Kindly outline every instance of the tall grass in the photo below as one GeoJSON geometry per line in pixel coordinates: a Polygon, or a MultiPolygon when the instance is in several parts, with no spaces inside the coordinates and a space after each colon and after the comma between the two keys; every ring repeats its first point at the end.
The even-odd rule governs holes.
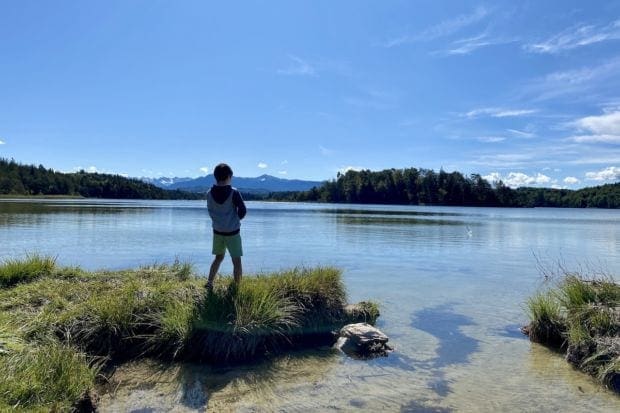
{"type": "Polygon", "coordinates": [[[4,405],[27,410],[34,409],[52,411],[71,411],[71,406],[93,387],[99,366],[91,362],[86,355],[68,346],[53,341],[48,343],[24,348],[20,351],[4,356],[0,358],[0,406],[4,405]]]}
{"type": "Polygon", "coordinates": [[[528,311],[531,322],[529,326],[529,332],[531,340],[557,347],[566,345],[566,359],[582,370],[597,377],[610,388],[620,392],[620,287],[611,277],[588,277],[574,273],[566,273],[554,290],[546,293],[539,293],[528,300],[528,311]]]}
{"type": "Polygon", "coordinates": [[[50,275],[55,268],[55,258],[47,256],[43,256],[36,254],[32,254],[23,259],[6,259],[0,266],[0,288],[4,288],[12,286],[18,283],[31,281],[43,276],[50,275]]]}
{"type": "Polygon", "coordinates": [[[2,267],[10,274],[23,273],[29,275],[7,288],[0,288],[0,408],[17,405],[27,410],[70,410],[71,404],[92,386],[98,367],[89,362],[91,356],[114,363],[133,358],[146,356],[164,359],[197,360],[219,363],[231,363],[264,357],[301,344],[310,336],[317,335],[329,341],[334,338],[331,332],[337,330],[353,318],[362,316],[372,322],[378,315],[377,305],[367,302],[357,307],[360,314],[353,315],[345,311],[346,294],[339,269],[331,268],[299,269],[245,278],[239,286],[227,278],[217,279],[213,293],[207,293],[205,287],[206,279],[195,276],[191,265],[179,262],[143,267],[136,270],[88,272],[75,268],[56,268],[53,259],[32,256],[24,261],[10,261],[2,267]]]}
{"type": "Polygon", "coordinates": [[[532,341],[552,345],[558,347],[562,345],[564,340],[562,335],[565,329],[564,325],[564,321],[561,314],[561,308],[554,294],[550,292],[543,292],[535,295],[527,301],[527,308],[529,317],[531,321],[529,329],[529,334],[532,341]]]}

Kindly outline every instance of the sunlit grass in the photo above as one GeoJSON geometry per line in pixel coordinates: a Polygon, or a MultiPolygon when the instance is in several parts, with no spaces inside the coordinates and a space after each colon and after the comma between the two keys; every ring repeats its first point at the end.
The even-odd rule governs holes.
{"type": "Polygon", "coordinates": [[[70,411],[73,404],[94,387],[95,379],[99,366],[95,364],[84,354],[71,347],[54,341],[26,347],[20,350],[0,357],[0,408],[9,406],[15,409],[47,411],[70,411]]]}
{"type": "Polygon", "coordinates": [[[574,273],[566,273],[553,290],[543,293],[538,293],[528,300],[527,307],[530,323],[528,327],[531,340],[556,347],[567,345],[567,360],[586,372],[595,376],[609,387],[620,393],[620,286],[610,277],[588,277],[574,273]]]}
{"type": "Polygon", "coordinates": [[[331,334],[348,322],[363,321],[374,322],[378,316],[378,306],[371,302],[361,303],[350,310],[346,307],[346,293],[339,270],[331,267],[301,268],[255,276],[246,276],[239,286],[229,278],[217,278],[212,294],[205,289],[206,278],[197,276],[192,264],[175,261],[172,265],[158,264],[132,270],[88,272],[76,267],[57,267],[53,259],[31,256],[21,260],[8,260],[2,267],[7,274],[27,274],[20,279],[0,289],[0,373],[12,381],[0,384],[0,411],[8,406],[27,411],[70,411],[73,404],[92,388],[99,365],[95,366],[90,361],[98,360],[109,365],[140,357],[232,363],[269,356],[288,348],[316,343],[317,336],[326,344],[335,337],[331,334]],[[32,376],[31,386],[26,385],[28,376],[32,376]]]}
{"type": "Polygon", "coordinates": [[[0,264],[0,288],[4,288],[12,286],[18,283],[31,281],[46,275],[50,275],[55,268],[55,258],[36,254],[32,254],[23,259],[7,259],[0,264]]]}

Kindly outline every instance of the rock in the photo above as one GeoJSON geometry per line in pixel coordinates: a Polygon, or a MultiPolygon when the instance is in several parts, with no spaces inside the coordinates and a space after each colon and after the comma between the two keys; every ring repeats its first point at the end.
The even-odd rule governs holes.
{"type": "Polygon", "coordinates": [[[335,346],[351,357],[364,359],[387,355],[392,349],[387,343],[389,339],[385,334],[376,328],[366,323],[347,324],[339,332],[340,337],[335,346]]]}

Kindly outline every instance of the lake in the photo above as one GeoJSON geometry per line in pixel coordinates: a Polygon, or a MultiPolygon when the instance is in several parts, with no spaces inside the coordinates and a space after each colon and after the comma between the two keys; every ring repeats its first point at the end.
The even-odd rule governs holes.
{"type": "MultiPolygon", "coordinates": [[[[620,213],[616,210],[459,208],[455,207],[385,206],[248,202],[248,214],[242,225],[244,272],[250,274],[298,266],[328,265],[341,267],[352,303],[369,298],[382,304],[378,327],[388,335],[396,351],[388,357],[367,361],[351,360],[329,349],[299,352],[255,365],[227,369],[192,365],[157,366],[140,362],[123,367],[117,374],[123,385],[102,397],[102,411],[152,411],[213,409],[217,411],[347,411],[354,410],[411,411],[620,411],[620,399],[568,365],[561,355],[529,342],[518,330],[527,320],[523,305],[530,295],[546,284],[538,266],[555,269],[559,263],[567,268],[620,274],[620,213]]],[[[60,264],[115,269],[179,260],[192,262],[201,273],[206,273],[211,260],[211,229],[205,202],[197,201],[53,200],[0,200],[0,259],[36,252],[54,255],[60,264]]],[[[229,275],[233,270],[227,257],[221,271],[229,275]]]]}

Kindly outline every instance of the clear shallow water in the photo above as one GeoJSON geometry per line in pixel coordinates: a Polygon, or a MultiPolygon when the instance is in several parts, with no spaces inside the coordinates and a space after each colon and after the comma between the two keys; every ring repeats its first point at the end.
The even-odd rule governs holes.
{"type": "MultiPolygon", "coordinates": [[[[102,399],[103,411],[150,409],[145,411],[188,410],[241,411],[348,411],[352,410],[421,411],[619,411],[620,399],[596,385],[590,378],[570,368],[561,356],[526,341],[517,330],[526,320],[522,304],[542,283],[536,257],[550,263],[560,260],[570,269],[582,265],[620,275],[620,212],[611,210],[555,209],[514,209],[329,205],[248,202],[249,213],[242,225],[245,272],[252,273],[302,265],[334,265],[342,268],[352,302],[371,298],[383,304],[379,327],[390,336],[396,350],[390,357],[367,361],[350,360],[328,349],[284,357],[264,364],[217,371],[204,366],[175,366],[163,369],[143,363],[122,368],[116,377],[122,385],[102,399]]],[[[130,267],[157,262],[172,262],[176,257],[193,262],[204,273],[210,264],[210,224],[204,203],[195,201],[141,201],[73,200],[4,201],[0,201],[0,259],[35,251],[56,255],[61,264],[77,264],[89,269],[130,267]]],[[[229,261],[221,269],[226,273],[232,272],[229,261]]]]}

